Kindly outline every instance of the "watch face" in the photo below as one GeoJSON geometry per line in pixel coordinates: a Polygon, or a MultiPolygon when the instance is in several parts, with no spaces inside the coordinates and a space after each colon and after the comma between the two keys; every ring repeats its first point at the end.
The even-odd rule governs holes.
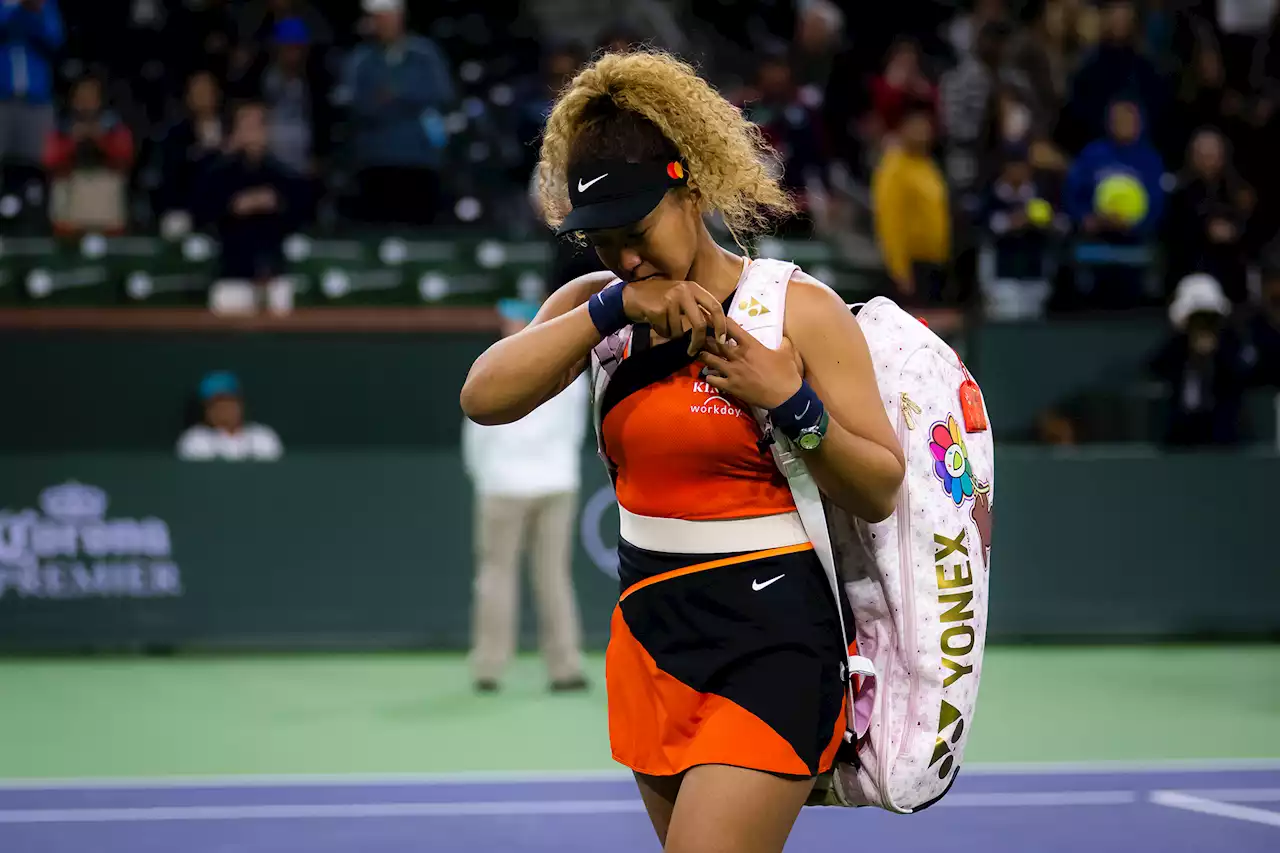
{"type": "Polygon", "coordinates": [[[816,433],[807,433],[800,436],[798,443],[803,450],[810,451],[816,449],[820,444],[822,440],[822,436],[816,433]]]}

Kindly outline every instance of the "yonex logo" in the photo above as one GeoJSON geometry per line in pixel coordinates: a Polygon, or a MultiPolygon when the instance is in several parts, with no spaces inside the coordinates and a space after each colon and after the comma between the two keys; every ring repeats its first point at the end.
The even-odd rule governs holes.
{"type": "Polygon", "coordinates": [[[938,774],[939,779],[945,779],[954,766],[954,757],[952,753],[952,745],[957,744],[964,734],[965,722],[960,711],[944,699],[941,703],[938,733],[935,744],[935,748],[929,763],[930,768],[939,763],[938,774]],[[943,736],[943,732],[954,724],[955,728],[951,734],[949,740],[943,736]]]}
{"type": "Polygon", "coordinates": [[[744,311],[749,317],[755,317],[771,313],[769,309],[753,297],[753,298],[741,300],[738,305],[739,310],[744,311]]]}

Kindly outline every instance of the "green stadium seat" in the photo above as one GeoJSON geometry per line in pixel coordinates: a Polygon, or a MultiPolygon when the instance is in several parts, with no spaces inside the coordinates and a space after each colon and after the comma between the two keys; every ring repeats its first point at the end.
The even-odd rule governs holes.
{"type": "Polygon", "coordinates": [[[52,251],[27,266],[24,278],[24,299],[31,305],[60,305],[93,306],[118,304],[127,262],[113,240],[96,234],[90,234],[78,239],[53,239],[52,251]]]}
{"type": "Polygon", "coordinates": [[[379,258],[376,241],[352,239],[316,239],[300,233],[287,239],[285,245],[288,273],[295,283],[295,305],[371,305],[404,304],[410,299],[403,273],[399,267],[382,263],[379,258]]]}
{"type": "Polygon", "coordinates": [[[165,306],[206,304],[209,285],[215,277],[219,248],[216,240],[202,234],[190,234],[178,240],[131,238],[132,251],[122,256],[128,258],[123,275],[123,299],[126,304],[165,306]]]}
{"type": "Polygon", "coordinates": [[[26,285],[28,273],[34,268],[42,267],[46,261],[56,250],[56,244],[53,239],[44,237],[0,237],[0,305],[15,305],[27,302],[26,285]]]}
{"type": "MultiPolygon", "coordinates": [[[[546,280],[554,260],[550,239],[504,240],[432,228],[429,240],[416,233],[376,232],[336,237],[299,233],[285,240],[286,274],[294,280],[296,305],[489,305],[505,297],[544,298],[552,283],[546,280]]],[[[173,241],[151,236],[104,237],[95,235],[66,240],[42,237],[7,237],[0,240],[0,304],[65,305],[203,305],[217,273],[219,246],[215,238],[196,233],[173,241]]],[[[762,238],[752,252],[792,260],[839,291],[849,302],[861,301],[879,288],[883,275],[876,261],[846,256],[820,240],[784,240],[762,238]]],[[[721,244],[736,249],[730,236],[718,234],[721,244]]]]}

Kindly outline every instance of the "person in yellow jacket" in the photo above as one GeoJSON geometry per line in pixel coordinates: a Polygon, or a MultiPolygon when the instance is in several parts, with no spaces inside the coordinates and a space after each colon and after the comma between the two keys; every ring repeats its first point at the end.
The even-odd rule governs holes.
{"type": "Polygon", "coordinates": [[[876,234],[886,271],[893,281],[901,298],[936,301],[940,298],[951,253],[951,221],[948,190],[943,174],[931,156],[934,137],[933,116],[928,106],[911,107],[900,122],[897,142],[886,150],[875,170],[872,181],[872,197],[876,234]]]}

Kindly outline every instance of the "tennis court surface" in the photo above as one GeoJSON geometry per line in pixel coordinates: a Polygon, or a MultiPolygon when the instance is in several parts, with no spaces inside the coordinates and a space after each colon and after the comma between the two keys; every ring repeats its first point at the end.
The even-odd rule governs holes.
{"type": "MultiPolygon", "coordinates": [[[[539,658],[522,655],[500,695],[473,694],[464,658],[455,654],[316,655],[150,658],[0,659],[0,853],[576,853],[639,853],[660,850],[631,779],[610,760],[600,655],[588,660],[594,688],[585,694],[548,695],[539,658]]],[[[989,649],[978,722],[957,787],[938,806],[920,815],[895,816],[877,810],[805,809],[788,851],[890,851],[894,853],[1280,853],[1280,645],[989,649]]]]}
{"type": "MultiPolygon", "coordinates": [[[[419,777],[267,777],[208,780],[6,782],[0,792],[0,850],[27,853],[214,853],[268,851],[395,853],[418,850],[457,853],[490,850],[566,853],[655,851],[658,847],[631,780],[615,772],[556,775],[485,774],[419,777]]],[[[805,809],[787,850],[883,849],[896,851],[981,850],[991,853],[1078,851],[1093,853],[1190,853],[1194,851],[1273,853],[1280,849],[1280,761],[1156,765],[972,767],[940,805],[921,815],[897,816],[871,810],[805,809]]]]}

